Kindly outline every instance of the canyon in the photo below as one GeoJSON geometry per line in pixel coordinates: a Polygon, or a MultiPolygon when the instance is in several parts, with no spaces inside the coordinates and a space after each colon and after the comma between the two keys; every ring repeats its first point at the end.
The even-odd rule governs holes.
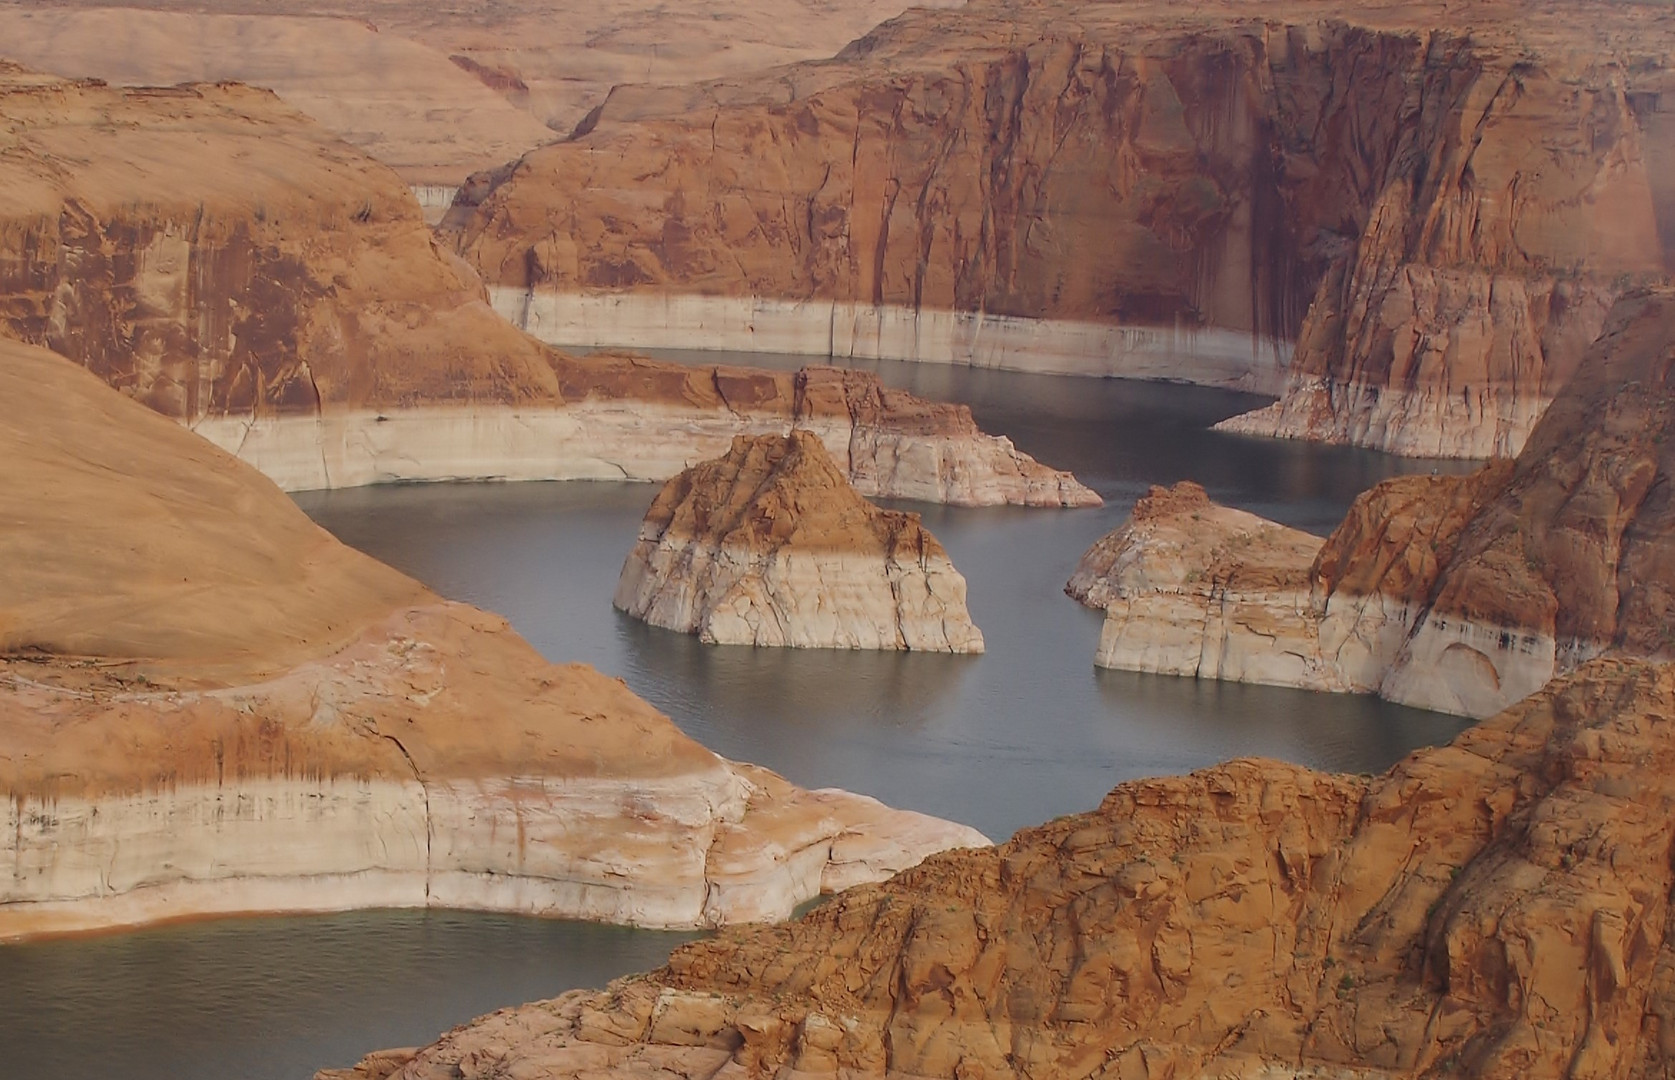
{"type": "Polygon", "coordinates": [[[1668,905],[1675,669],[1642,660],[1595,660],[1442,747],[1417,752],[1380,777],[1335,776],[1257,758],[1116,787],[1098,809],[1027,829],[999,848],[939,855],[887,882],[846,892],[789,925],[738,931],[679,949],[662,970],[481,1017],[424,1048],[375,1055],[353,1068],[320,1072],[320,1080],[472,1080],[494,1076],[903,1076],[1340,1077],[1658,1077],[1668,1072],[1672,966],[1668,905]]]}
{"type": "Polygon", "coordinates": [[[1362,495],[1338,529],[1323,541],[1211,503],[1200,488],[1157,489],[1137,506],[1131,523],[1090,549],[1067,592],[1108,613],[1096,662],[1103,666],[1382,694],[1389,699],[1468,716],[1490,716],[1602,652],[1668,658],[1671,650],[1670,503],[1672,396],[1668,344],[1675,336],[1675,290],[1631,292],[1617,303],[1602,333],[1514,461],[1498,461],[1464,477],[1417,476],[1388,481],[1362,495]]]}
{"type": "Polygon", "coordinates": [[[0,888],[0,940],[230,912],[448,906],[681,928],[783,918],[809,897],[882,877],[948,845],[987,843],[976,831],[837,790],[803,791],[766,770],[725,761],[701,747],[621,684],[583,665],[548,664],[499,617],[440,598],[410,579],[334,541],[260,474],[46,350],[0,340],[0,548],[0,782],[7,810],[0,859],[11,868],[0,888]]]}
{"type": "Polygon", "coordinates": [[[613,604],[620,610],[656,626],[693,634],[711,644],[983,652],[983,638],[966,609],[966,582],[916,514],[875,508],[859,495],[816,435],[794,431],[788,436],[737,437],[726,455],[690,468],[668,482],[651,505],[618,582],[613,604]]]}
{"type": "Polygon", "coordinates": [[[490,309],[475,273],[434,241],[411,194],[393,172],[334,138],[266,92],[233,85],[123,90],[0,67],[0,108],[14,149],[0,163],[0,180],[14,196],[0,217],[0,333],[65,354],[122,391],[251,462],[287,490],[408,480],[620,478],[662,481],[693,462],[724,452],[735,434],[817,429],[864,493],[971,503],[1096,504],[1092,491],[978,430],[967,411],[885,388],[866,375],[814,369],[795,375],[716,367],[693,369],[623,356],[575,357],[549,348],[510,327],[490,309]]]}
{"type": "Polygon", "coordinates": [[[1664,4],[1378,1],[1358,5],[995,0],[901,10],[895,0],[589,8],[314,0],[58,0],[0,10],[0,300],[0,857],[0,941],[220,914],[437,906],[718,932],[651,973],[482,1017],[421,1048],[379,1052],[319,1080],[625,1075],[843,1077],[1660,1077],[1675,1074],[1675,956],[1669,944],[1675,707],[1675,451],[1674,127],[1668,122],[1675,16],[1664,4]],[[1365,694],[1483,721],[1374,777],[1255,759],[1117,785],[1097,809],[1025,829],[997,848],[975,829],[717,756],[615,678],[545,659],[501,617],[442,597],[317,529],[283,493],[408,481],[605,479],[663,483],[621,573],[617,607],[711,643],[980,653],[961,575],[917,515],[870,506],[869,496],[983,507],[1097,507],[1097,492],[981,429],[967,407],[922,399],[861,370],[813,364],[795,372],[654,360],[619,350],[690,347],[1188,382],[1278,398],[1218,425],[1227,434],[1334,442],[1405,455],[1495,459],[1469,476],[1411,475],[1369,489],[1325,540],[1216,502],[1195,483],[1154,488],[1082,562],[1066,591],[1104,614],[1097,666],[1365,694]]]}
{"type": "Polygon", "coordinates": [[[981,0],[955,11],[915,10],[880,26],[829,60],[702,84],[612,95],[587,128],[466,186],[442,230],[485,280],[496,308],[540,338],[575,345],[671,346],[698,334],[726,349],[923,360],[1057,373],[1180,379],[1280,394],[1279,404],[1227,424],[1228,430],[1352,443],[1412,455],[1483,457],[1515,454],[1625,288],[1665,280],[1672,200],[1664,160],[1672,131],[1660,106],[1674,21],[1659,7],[1603,3],[1479,5],[1463,29],[1441,4],[1288,5],[1282,13],[1234,2],[1181,8],[1157,3],[1040,5],[981,0]]]}

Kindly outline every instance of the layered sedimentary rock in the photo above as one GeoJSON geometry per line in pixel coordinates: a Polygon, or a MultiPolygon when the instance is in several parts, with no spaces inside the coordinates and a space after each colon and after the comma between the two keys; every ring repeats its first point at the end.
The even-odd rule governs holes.
{"type": "Polygon", "coordinates": [[[796,430],[788,436],[738,437],[725,456],[691,467],[666,483],[649,510],[616,587],[614,606],[655,626],[695,634],[708,643],[831,648],[894,649],[970,653],[983,652],[983,638],[967,612],[965,581],[916,514],[875,508],[857,493],[817,435],[796,430]]]}
{"type": "Polygon", "coordinates": [[[1212,502],[1198,484],[1183,482],[1170,489],[1153,487],[1136,505],[1128,523],[1096,543],[1083,557],[1065,591],[1085,604],[1108,612],[1094,662],[1101,667],[1292,685],[1312,685],[1326,681],[1318,649],[1318,630],[1311,606],[1309,570],[1321,546],[1321,539],[1212,502]]]}
{"type": "Polygon", "coordinates": [[[1670,845],[1675,842],[1675,670],[1664,664],[1601,659],[1440,748],[1417,752],[1379,778],[1328,775],[1270,761],[1241,760],[1190,775],[1126,783],[1096,810],[1023,831],[1000,848],[940,855],[886,883],[846,893],[794,923],[683,946],[660,971],[479,1018],[421,1050],[381,1055],[322,1080],[475,1080],[501,1076],[736,1075],[971,1077],[1336,1077],[1379,1080],[1420,1076],[1662,1078],[1675,1066],[1666,1035],[1675,1006],[1675,943],[1669,931],[1670,845]]]}
{"type": "Polygon", "coordinates": [[[1469,30],[1442,4],[1179,5],[1095,2],[1042,5],[989,0],[951,12],[913,11],[876,29],[830,62],[608,102],[590,128],[484,180],[450,219],[461,251],[482,272],[497,307],[548,341],[682,344],[697,332],[725,347],[934,360],[1086,374],[1147,375],[1285,392],[1283,403],[1236,429],[1346,441],[1414,454],[1512,454],[1599,329],[1612,298],[1629,282],[1663,277],[1675,202],[1662,147],[1675,135],[1661,109],[1675,24],[1665,10],[1611,3],[1474,5],[1469,30]]]}
{"type": "Polygon", "coordinates": [[[1668,354],[1675,337],[1675,291],[1634,292],[1617,303],[1606,328],[1513,462],[1500,461],[1466,477],[1411,477],[1385,482],[1364,495],[1310,561],[1309,544],[1252,543],[1253,518],[1177,496],[1147,499],[1130,526],[1095,547],[1076,593],[1108,611],[1098,662],[1108,665],[1380,694],[1394,700],[1465,715],[1488,716],[1604,651],[1662,657],[1672,650],[1672,513],[1669,493],[1675,397],[1668,354]],[[1267,623],[1239,614],[1250,604],[1252,581],[1279,587],[1273,594],[1257,590],[1267,623]]]}
{"type": "Polygon", "coordinates": [[[816,427],[866,493],[975,503],[1097,501],[1087,489],[978,431],[968,412],[884,389],[866,376],[683,368],[615,357],[577,358],[555,352],[509,326],[493,312],[473,271],[434,243],[410,192],[393,173],[338,141],[266,93],[232,85],[120,90],[0,69],[0,113],[13,147],[0,161],[0,182],[11,195],[0,215],[0,332],[67,355],[123,391],[253,463],[286,488],[321,488],[397,480],[606,477],[659,480],[725,449],[734,434],[816,427]]]}
{"type": "Polygon", "coordinates": [[[838,791],[804,792],[766,771],[716,758],[625,688],[582,665],[549,665],[500,618],[438,598],[410,579],[333,541],[256,472],[45,351],[0,340],[0,699],[0,863],[0,938],[102,927],[214,912],[445,905],[601,919],[651,926],[698,926],[786,916],[804,898],[885,875],[947,845],[984,842],[971,830],[838,791]]]}

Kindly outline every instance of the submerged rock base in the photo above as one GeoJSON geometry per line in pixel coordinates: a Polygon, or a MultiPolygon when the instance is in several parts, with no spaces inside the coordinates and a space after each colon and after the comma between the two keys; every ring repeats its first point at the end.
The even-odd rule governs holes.
{"type": "Polygon", "coordinates": [[[648,512],[638,542],[625,563],[614,600],[618,608],[653,625],[697,635],[709,643],[981,653],[984,640],[967,612],[964,580],[916,514],[876,509],[857,493],[817,436],[796,430],[786,437],[737,438],[726,455],[687,470],[666,484],[648,512]]]}

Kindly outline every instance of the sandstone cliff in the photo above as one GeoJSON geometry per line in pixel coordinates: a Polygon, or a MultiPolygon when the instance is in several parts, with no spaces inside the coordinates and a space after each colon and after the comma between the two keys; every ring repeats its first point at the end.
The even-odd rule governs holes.
{"type": "Polygon", "coordinates": [[[1065,591],[1086,605],[1108,612],[1094,663],[1109,668],[1303,686],[1326,682],[1318,646],[1318,629],[1311,609],[1309,570],[1322,544],[1318,538],[1212,502],[1198,484],[1183,482],[1170,489],[1154,488],[1136,504],[1129,522],[1097,542],[1081,560],[1065,591]]]}
{"type": "Polygon", "coordinates": [[[864,376],[786,375],[565,356],[516,331],[493,312],[473,271],[434,243],[409,192],[393,173],[336,140],[266,93],[231,85],[124,91],[0,68],[0,114],[12,148],[0,160],[0,182],[11,195],[0,215],[0,334],[47,346],[260,468],[285,488],[333,487],[403,479],[604,477],[660,480],[725,449],[734,434],[816,426],[866,493],[977,503],[1098,501],[1089,490],[978,431],[967,412],[886,390],[864,376]]]}
{"type": "Polygon", "coordinates": [[[859,495],[816,435],[795,430],[788,436],[737,437],[725,456],[693,467],[667,482],[647,513],[637,543],[625,562],[614,598],[616,607],[653,625],[697,635],[707,643],[982,653],[984,640],[966,610],[965,581],[916,514],[877,509],[859,495]]]}
{"type": "Polygon", "coordinates": [[[805,898],[888,874],[946,846],[985,842],[971,830],[839,791],[803,792],[767,771],[724,761],[696,744],[622,685],[584,666],[547,664],[499,618],[437,597],[413,581],[333,541],[258,473],[46,351],[0,340],[0,745],[0,863],[0,938],[111,926],[211,912],[442,905],[584,917],[653,926],[698,926],[785,916],[805,898]]]}
{"type": "Polygon", "coordinates": [[[1512,454],[1598,330],[1611,300],[1627,282],[1663,277],[1675,203],[1662,147],[1675,133],[1661,110],[1675,21],[1665,9],[1612,3],[1473,5],[1469,30],[1442,4],[1291,5],[977,1],[955,12],[913,11],[876,29],[829,62],[608,102],[592,128],[480,181],[450,221],[460,249],[486,279],[496,306],[541,338],[579,343],[684,344],[695,332],[726,348],[898,357],[1073,373],[1143,375],[1285,391],[1283,403],[1239,429],[1331,439],[1417,454],[1512,454]]]}
{"type": "Polygon", "coordinates": [[[1108,611],[1098,659],[1103,665],[1363,692],[1458,714],[1488,716],[1603,651],[1661,658],[1672,651],[1672,513],[1669,493],[1675,398],[1667,352],[1675,334],[1675,290],[1634,292],[1617,303],[1602,334],[1513,462],[1497,462],[1467,477],[1411,477],[1385,482],[1359,498],[1342,525],[1323,544],[1252,542],[1252,536],[1280,537],[1280,528],[1176,492],[1144,499],[1131,525],[1096,544],[1071,592],[1108,611]]]}
{"type": "Polygon", "coordinates": [[[494,1014],[451,1031],[434,1045],[320,1075],[338,1080],[601,1076],[1209,1077],[1266,1080],[1282,1077],[1658,1078],[1670,1073],[1675,951],[1668,925],[1675,798],[1675,671],[1663,664],[1599,660],[1442,747],[1417,752],[1380,778],[1335,777],[1269,761],[1237,761],[1188,776],[1131,782],[1114,789],[1098,810],[1023,831],[998,849],[940,855],[884,884],[848,892],[792,924],[687,945],[656,973],[494,1014]]]}

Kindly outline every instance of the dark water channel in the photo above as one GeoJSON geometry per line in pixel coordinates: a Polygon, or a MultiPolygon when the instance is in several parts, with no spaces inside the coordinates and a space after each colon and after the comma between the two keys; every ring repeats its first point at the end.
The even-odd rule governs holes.
{"type": "Polygon", "coordinates": [[[915,504],[968,581],[970,609],[989,650],[981,657],[706,646],[691,637],[648,627],[611,609],[611,591],[655,486],[620,483],[400,486],[302,495],[302,506],[336,535],[454,597],[501,612],[549,658],[585,661],[619,677],[718,753],[770,766],[804,786],[838,786],[974,825],[995,839],[1054,816],[1091,807],[1121,779],[1189,770],[1236,755],[1265,755],[1337,770],[1380,770],[1414,747],[1448,739],[1461,727],[1457,720],[1364,698],[1099,671],[1091,663],[1102,617],[1065,598],[1061,589],[1084,549],[1121,521],[1147,484],[1198,478],[1214,497],[1302,528],[1327,532],[1359,491],[1400,471],[1447,467],[1361,451],[1218,435],[1207,426],[1264,399],[1186,386],[1032,376],[931,365],[869,364],[889,381],[930,397],[968,402],[985,430],[1005,434],[1043,461],[1073,470],[1108,500],[1099,510],[967,509],[915,504]]]}
{"type": "MultiPolygon", "coordinates": [[[[719,753],[768,765],[805,786],[838,786],[972,824],[992,836],[1094,805],[1112,785],[1132,777],[1185,771],[1233,756],[1259,754],[1337,770],[1378,771],[1415,747],[1451,738],[1461,721],[1366,699],[1094,670],[1091,660],[1101,621],[1059,591],[1083,549],[1121,521],[1146,484],[1196,478],[1218,499],[1318,533],[1330,529],[1359,490],[1400,471],[1459,468],[1357,451],[1216,435],[1207,426],[1262,399],[1183,386],[1061,379],[933,366],[869,364],[887,380],[933,398],[968,402],[981,423],[1046,462],[1071,469],[1108,499],[1102,510],[961,509],[916,505],[968,580],[971,611],[989,646],[978,658],[715,647],[633,622],[610,608],[611,590],[654,487],[608,483],[410,486],[299,495],[298,503],[335,534],[451,596],[501,612],[551,660],[583,660],[619,677],[719,753]]],[[[303,1080],[319,1065],[346,1064],[370,1048],[427,1042],[447,1027],[490,1009],[658,965],[681,936],[490,915],[368,911],[342,916],[225,920],[96,938],[0,947],[0,1076],[10,1080],[303,1080]]],[[[751,356],[740,361],[794,366],[801,361],[751,356]]]]}

